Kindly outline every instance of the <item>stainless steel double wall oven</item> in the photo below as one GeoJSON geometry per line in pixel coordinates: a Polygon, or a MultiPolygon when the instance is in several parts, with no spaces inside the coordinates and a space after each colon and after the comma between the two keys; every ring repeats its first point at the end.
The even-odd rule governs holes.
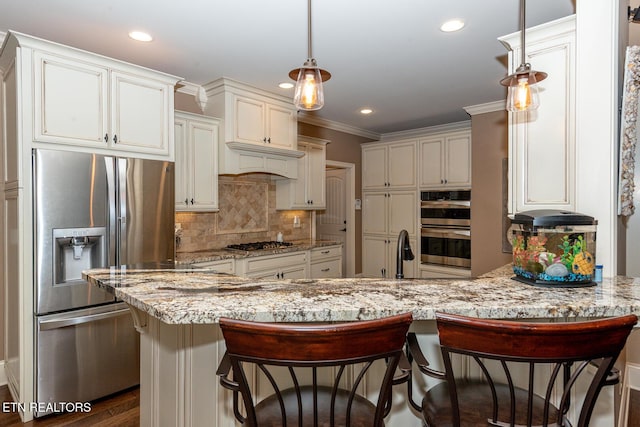
{"type": "Polygon", "coordinates": [[[450,190],[442,191],[421,191],[421,263],[471,269],[471,243],[470,222],[471,190],[450,190]]]}

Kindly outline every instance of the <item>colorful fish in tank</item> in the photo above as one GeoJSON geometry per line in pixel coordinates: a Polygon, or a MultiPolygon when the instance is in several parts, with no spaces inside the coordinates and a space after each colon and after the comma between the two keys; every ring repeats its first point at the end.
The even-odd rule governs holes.
{"type": "Polygon", "coordinates": [[[526,240],[523,235],[515,235],[513,241],[513,269],[516,274],[530,279],[551,282],[566,282],[589,281],[595,265],[595,258],[585,250],[586,244],[582,235],[573,236],[563,235],[559,246],[556,239],[549,240],[546,236],[540,235],[529,236],[526,240]],[[550,248],[557,245],[557,249],[554,253],[550,248]],[[548,244],[552,247],[547,248],[548,244]]]}

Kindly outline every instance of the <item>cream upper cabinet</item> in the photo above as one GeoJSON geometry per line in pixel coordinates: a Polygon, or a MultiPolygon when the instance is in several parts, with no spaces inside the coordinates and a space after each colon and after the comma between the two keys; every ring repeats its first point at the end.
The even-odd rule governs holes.
{"type": "MultiPolygon", "coordinates": [[[[533,69],[545,71],[549,76],[538,84],[540,107],[532,112],[509,113],[509,199],[508,206],[509,214],[536,209],[576,210],[576,183],[578,179],[576,165],[576,109],[575,105],[576,79],[576,16],[574,15],[527,29],[526,61],[531,63],[533,69]]],[[[521,42],[519,32],[499,38],[509,51],[509,73],[519,65],[521,56],[521,42]]]]}
{"type": "Polygon", "coordinates": [[[206,111],[212,115],[224,119],[224,142],[236,142],[261,145],[288,150],[295,150],[297,146],[297,114],[292,102],[284,98],[229,79],[220,79],[205,86],[208,97],[206,111]]]}
{"type": "Polygon", "coordinates": [[[226,132],[232,131],[232,134],[226,133],[227,140],[258,144],[267,144],[278,148],[295,149],[296,121],[295,110],[289,107],[275,105],[257,97],[249,97],[231,93],[229,94],[235,115],[232,119],[226,132]]]}
{"type": "Polygon", "coordinates": [[[298,159],[298,179],[276,180],[276,209],[296,209],[309,210],[324,209],[326,205],[325,176],[326,158],[326,145],[329,141],[300,136],[298,142],[298,149],[306,154],[302,158],[298,159]]]}
{"type": "Polygon", "coordinates": [[[217,119],[184,112],[175,112],[175,141],[176,153],[175,157],[176,183],[175,189],[176,211],[218,211],[218,177],[217,166],[219,123],[217,119]]]}
{"type": "Polygon", "coordinates": [[[415,187],[417,178],[416,163],[416,141],[403,141],[405,142],[381,143],[367,143],[362,146],[363,181],[362,184],[363,189],[397,188],[408,187],[415,187]]]}
{"type": "Polygon", "coordinates": [[[221,78],[203,86],[208,98],[205,110],[206,115],[220,118],[222,129],[219,147],[219,174],[268,173],[294,179],[298,177],[298,159],[305,154],[297,149],[297,113],[290,99],[279,95],[260,90],[243,83],[226,78],[221,78]]]}
{"type": "Polygon", "coordinates": [[[112,152],[117,151],[142,155],[137,157],[160,158],[173,160],[173,87],[177,79],[126,64],[108,60],[88,53],[84,55],[74,52],[72,57],[39,50],[33,52],[34,93],[34,141],[92,148],[112,152]]]}
{"type": "Polygon", "coordinates": [[[471,187],[471,138],[470,131],[463,131],[431,136],[419,141],[420,159],[420,182],[420,188],[443,188],[448,187],[467,188],[471,187]]]}

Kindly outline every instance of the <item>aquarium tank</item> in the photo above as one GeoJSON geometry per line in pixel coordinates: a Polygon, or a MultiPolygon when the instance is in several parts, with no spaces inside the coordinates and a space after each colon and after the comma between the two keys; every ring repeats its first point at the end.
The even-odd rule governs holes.
{"type": "Polygon", "coordinates": [[[595,264],[597,221],[592,217],[574,212],[558,210],[533,210],[516,214],[512,220],[512,249],[513,261],[512,266],[516,280],[536,285],[569,287],[596,285],[593,281],[595,264]]]}

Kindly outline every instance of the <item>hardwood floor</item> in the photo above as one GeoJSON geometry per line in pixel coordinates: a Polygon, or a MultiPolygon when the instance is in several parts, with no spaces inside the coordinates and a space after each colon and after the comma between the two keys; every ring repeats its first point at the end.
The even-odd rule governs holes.
{"type": "MultiPolygon", "coordinates": [[[[91,426],[104,427],[139,427],[139,388],[136,387],[102,399],[97,400],[91,403],[91,410],[87,412],[66,413],[48,416],[26,423],[21,423],[19,416],[16,412],[0,412],[0,427],[18,426],[27,427],[50,427],[54,426],[77,427],[91,426]]],[[[7,386],[0,386],[0,401],[4,402],[13,401],[7,386]]]]}

